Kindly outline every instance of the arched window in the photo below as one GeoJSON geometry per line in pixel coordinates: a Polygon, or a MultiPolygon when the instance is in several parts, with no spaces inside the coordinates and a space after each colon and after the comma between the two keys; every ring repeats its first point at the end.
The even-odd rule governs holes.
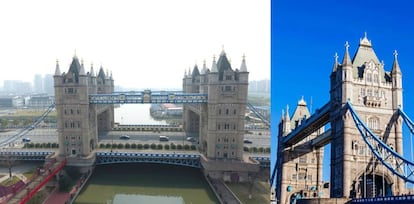
{"type": "Polygon", "coordinates": [[[366,81],[368,82],[372,82],[372,74],[371,73],[367,73],[367,76],[366,81]]]}

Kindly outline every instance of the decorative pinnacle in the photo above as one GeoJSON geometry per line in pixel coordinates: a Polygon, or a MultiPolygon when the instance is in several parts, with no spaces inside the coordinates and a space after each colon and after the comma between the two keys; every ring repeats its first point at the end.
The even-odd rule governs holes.
{"type": "Polygon", "coordinates": [[[335,59],[335,63],[339,62],[338,61],[338,56],[337,52],[335,52],[334,59],[335,59]]]}
{"type": "Polygon", "coordinates": [[[396,51],[395,49],[393,54],[395,59],[397,59],[398,54],[397,49],[396,51]]]}
{"type": "Polygon", "coordinates": [[[348,40],[347,42],[346,40],[345,47],[348,51],[349,45],[348,40]]]}
{"type": "Polygon", "coordinates": [[[365,30],[364,34],[364,38],[367,38],[367,32],[365,30]]]}

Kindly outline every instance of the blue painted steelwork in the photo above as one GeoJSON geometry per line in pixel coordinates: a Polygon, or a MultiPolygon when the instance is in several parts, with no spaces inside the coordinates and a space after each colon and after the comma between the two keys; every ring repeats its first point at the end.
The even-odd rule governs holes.
{"type": "Polygon", "coordinates": [[[359,117],[353,108],[350,102],[346,102],[352,117],[360,133],[364,140],[371,150],[372,152],[382,163],[385,166],[394,174],[401,178],[406,182],[414,183],[414,178],[413,180],[414,172],[414,163],[406,159],[391,148],[379,139],[367,126],[359,117]]]}
{"type": "Polygon", "coordinates": [[[399,196],[385,197],[367,198],[352,199],[351,203],[367,204],[372,203],[379,203],[386,204],[391,203],[406,204],[410,204],[414,203],[414,195],[406,195],[404,196],[399,196]]]}
{"type": "Polygon", "coordinates": [[[37,127],[48,115],[55,107],[55,105],[53,102],[47,109],[46,111],[42,113],[42,115],[35,120],[35,122],[25,128],[21,130],[16,134],[6,138],[5,140],[1,141],[0,142],[0,147],[6,146],[7,145],[19,139],[20,139],[26,135],[31,131],[37,127]]]}
{"type": "Polygon", "coordinates": [[[13,160],[30,161],[44,161],[48,155],[50,155],[54,153],[55,152],[49,151],[4,151],[0,152],[0,161],[6,161],[11,159],[12,158],[13,160]]]}
{"type": "Polygon", "coordinates": [[[400,107],[398,110],[399,115],[402,116],[403,119],[408,127],[410,131],[410,132],[414,134],[414,123],[412,121],[404,111],[403,113],[403,111],[400,107]]]}
{"type": "Polygon", "coordinates": [[[207,103],[208,96],[207,94],[193,93],[172,92],[158,91],[154,91],[147,90],[139,92],[115,92],[111,94],[89,94],[89,103],[92,104],[136,104],[149,103],[154,104],[173,103],[177,104],[196,103],[207,103]]]}
{"type": "Polygon", "coordinates": [[[110,152],[96,152],[96,165],[108,164],[121,163],[156,163],[177,165],[197,168],[201,168],[200,159],[200,155],[196,154],[169,153],[160,153],[126,152],[122,152],[118,153],[110,152]]]}
{"type": "Polygon", "coordinates": [[[247,104],[247,105],[251,111],[269,127],[270,127],[270,121],[265,118],[252,104],[248,103],[247,104]]]}
{"type": "Polygon", "coordinates": [[[251,156],[253,157],[249,157],[256,160],[260,163],[260,167],[267,168],[271,167],[270,166],[270,157],[265,157],[251,156]]]}
{"type": "Polygon", "coordinates": [[[331,107],[330,102],[326,103],[321,109],[317,109],[314,114],[309,117],[308,119],[304,119],[301,124],[285,137],[283,138],[282,142],[285,147],[295,144],[314,132],[329,122],[329,115],[331,107]]]}

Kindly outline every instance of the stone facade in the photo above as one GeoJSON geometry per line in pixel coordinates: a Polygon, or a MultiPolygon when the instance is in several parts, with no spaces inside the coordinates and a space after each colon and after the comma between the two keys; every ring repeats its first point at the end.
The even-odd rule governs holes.
{"type": "MultiPolygon", "coordinates": [[[[309,142],[320,134],[322,134],[324,129],[322,128],[308,136],[300,142],[288,148],[283,148],[283,150],[278,150],[278,159],[280,159],[280,165],[277,177],[276,186],[280,187],[276,191],[276,196],[281,203],[290,203],[290,198],[297,196],[304,198],[313,198],[321,196],[320,191],[321,193],[323,188],[322,181],[322,166],[324,153],[323,148],[314,148],[309,142]]],[[[286,113],[282,115],[282,119],[279,125],[279,144],[281,144],[281,140],[302,123],[305,119],[310,117],[310,113],[303,98],[297,102],[298,104],[291,118],[289,114],[289,107],[286,108],[286,113]]],[[[327,196],[327,194],[323,194],[322,195],[327,196]]]]}
{"type": "Polygon", "coordinates": [[[184,105],[183,109],[184,115],[184,128],[186,132],[199,134],[199,149],[208,159],[226,159],[243,160],[244,121],[245,117],[248,87],[248,74],[244,57],[240,69],[233,70],[226,56],[224,50],[220,55],[217,64],[214,58],[211,70],[207,69],[205,63],[200,73],[196,64],[193,70],[185,74],[183,81],[183,89],[184,93],[204,93],[208,94],[208,103],[200,105],[184,105]]]}
{"type": "Polygon", "coordinates": [[[359,115],[373,132],[385,143],[402,155],[402,118],[396,119],[394,115],[403,102],[402,95],[402,74],[398,63],[396,51],[394,55],[394,61],[390,72],[385,71],[384,63],[379,61],[372,47],[371,41],[365,36],[360,42],[356,53],[351,61],[347,42],[343,62],[339,64],[336,56],[331,76],[331,87],[330,92],[331,110],[330,115],[331,131],[331,196],[336,198],[343,197],[377,197],[382,195],[397,194],[405,192],[404,181],[383,167],[371,152],[361,136],[345,104],[349,100],[359,115]]]}
{"type": "Polygon", "coordinates": [[[63,73],[60,72],[59,64],[57,63],[54,77],[55,99],[57,114],[59,116],[57,126],[59,145],[59,156],[68,157],[75,165],[77,157],[79,161],[90,157],[92,151],[96,148],[98,139],[98,130],[108,130],[112,128],[114,123],[114,112],[113,105],[99,105],[89,104],[89,94],[104,93],[112,93],[114,88],[112,76],[105,75],[102,66],[98,75],[95,74],[92,66],[90,72],[85,73],[84,64],[79,62],[78,58],[74,56],[68,71],[63,73]]]}
{"type": "MultiPolygon", "coordinates": [[[[323,129],[312,134],[297,144],[290,147],[278,146],[278,168],[276,184],[276,198],[282,203],[289,203],[295,196],[308,198],[317,197],[329,197],[326,193],[320,194],[318,193],[330,189],[330,198],[342,198],[347,199],[351,198],[374,197],[393,195],[398,195],[406,192],[404,181],[396,176],[379,162],[371,151],[361,135],[346,105],[349,100],[359,116],[374,134],[395,151],[402,155],[402,119],[395,116],[397,109],[403,105],[402,90],[402,74],[399,66],[396,52],[394,52],[394,61],[390,71],[385,71],[383,62],[379,61],[368,38],[364,36],[360,41],[359,46],[352,60],[349,54],[347,42],[342,64],[338,62],[338,56],[336,55],[330,79],[330,108],[329,115],[330,131],[331,155],[330,182],[327,189],[322,182],[322,172],[323,150],[307,145],[309,140],[322,133],[323,129]]],[[[291,120],[287,107],[286,114],[282,114],[282,119],[279,125],[279,142],[301,123],[304,117],[309,118],[309,114],[305,102],[300,100],[291,120]]]]}

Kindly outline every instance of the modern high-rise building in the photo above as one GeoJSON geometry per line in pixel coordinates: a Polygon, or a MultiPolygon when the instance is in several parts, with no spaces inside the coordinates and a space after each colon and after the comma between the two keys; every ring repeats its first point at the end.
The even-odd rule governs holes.
{"type": "Polygon", "coordinates": [[[33,86],[33,91],[36,93],[42,93],[44,92],[43,85],[43,80],[42,75],[38,74],[37,73],[34,77],[33,86]]]}

